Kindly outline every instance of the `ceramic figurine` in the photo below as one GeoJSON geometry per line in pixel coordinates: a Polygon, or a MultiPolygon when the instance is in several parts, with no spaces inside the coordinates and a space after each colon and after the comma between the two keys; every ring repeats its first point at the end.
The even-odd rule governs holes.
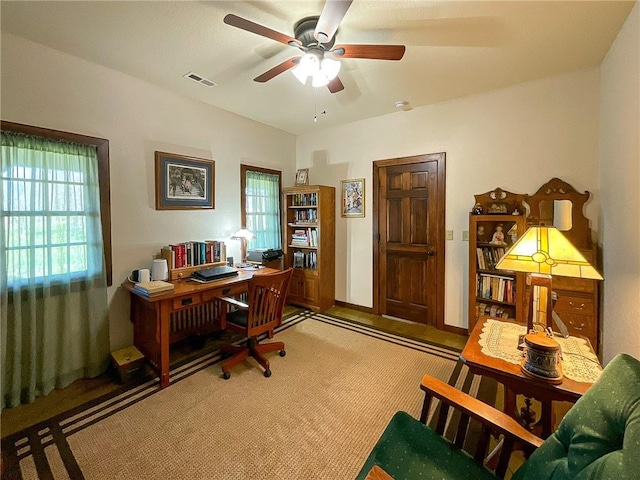
{"type": "Polygon", "coordinates": [[[503,226],[498,225],[492,237],[491,243],[493,244],[500,245],[506,245],[506,243],[504,240],[503,226]]]}

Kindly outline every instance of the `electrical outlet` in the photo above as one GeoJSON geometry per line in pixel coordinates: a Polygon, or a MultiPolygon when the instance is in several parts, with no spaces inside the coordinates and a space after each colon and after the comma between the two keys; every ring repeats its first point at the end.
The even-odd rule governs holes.
{"type": "Polygon", "coordinates": [[[446,230],[446,240],[453,240],[454,236],[453,234],[453,230],[446,230]]]}
{"type": "Polygon", "coordinates": [[[469,241],[469,231],[463,231],[462,234],[462,240],[465,241],[469,241]]]}

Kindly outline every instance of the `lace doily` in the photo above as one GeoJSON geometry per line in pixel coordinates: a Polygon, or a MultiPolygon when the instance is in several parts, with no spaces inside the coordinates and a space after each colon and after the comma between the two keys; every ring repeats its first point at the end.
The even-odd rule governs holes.
{"type": "MultiPolygon", "coordinates": [[[[486,319],[479,340],[482,353],[489,356],[502,359],[513,364],[519,364],[523,354],[517,347],[518,337],[526,333],[526,326],[492,319],[486,319]]],[[[561,347],[561,363],[564,376],[578,382],[594,383],[603,371],[598,360],[589,347],[584,339],[569,336],[568,338],[554,337],[561,347]]]]}

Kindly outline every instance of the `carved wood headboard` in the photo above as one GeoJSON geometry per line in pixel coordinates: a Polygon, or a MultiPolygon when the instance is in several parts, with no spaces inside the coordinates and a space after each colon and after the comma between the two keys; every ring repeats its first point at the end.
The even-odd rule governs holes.
{"type": "Polygon", "coordinates": [[[554,200],[567,200],[571,202],[571,229],[562,232],[578,249],[589,250],[593,248],[591,232],[589,225],[589,219],[584,216],[584,206],[590,197],[590,192],[581,193],[568,183],[558,178],[553,178],[541,186],[535,194],[525,196],[525,201],[530,207],[529,216],[527,220],[529,225],[553,225],[554,200]]]}

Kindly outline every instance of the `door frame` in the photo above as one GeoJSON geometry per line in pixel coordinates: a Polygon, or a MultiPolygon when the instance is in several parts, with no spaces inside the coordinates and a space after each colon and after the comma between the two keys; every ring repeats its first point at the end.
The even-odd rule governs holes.
{"type": "Polygon", "coordinates": [[[394,166],[428,162],[437,162],[437,177],[436,200],[438,204],[435,222],[437,231],[436,238],[437,252],[435,259],[437,263],[436,270],[436,329],[445,330],[444,315],[445,289],[445,209],[446,205],[445,186],[445,164],[446,154],[443,152],[373,161],[373,186],[374,190],[373,201],[373,308],[374,314],[381,315],[380,284],[380,261],[379,257],[380,245],[380,224],[385,220],[380,218],[380,169],[394,166]]]}

